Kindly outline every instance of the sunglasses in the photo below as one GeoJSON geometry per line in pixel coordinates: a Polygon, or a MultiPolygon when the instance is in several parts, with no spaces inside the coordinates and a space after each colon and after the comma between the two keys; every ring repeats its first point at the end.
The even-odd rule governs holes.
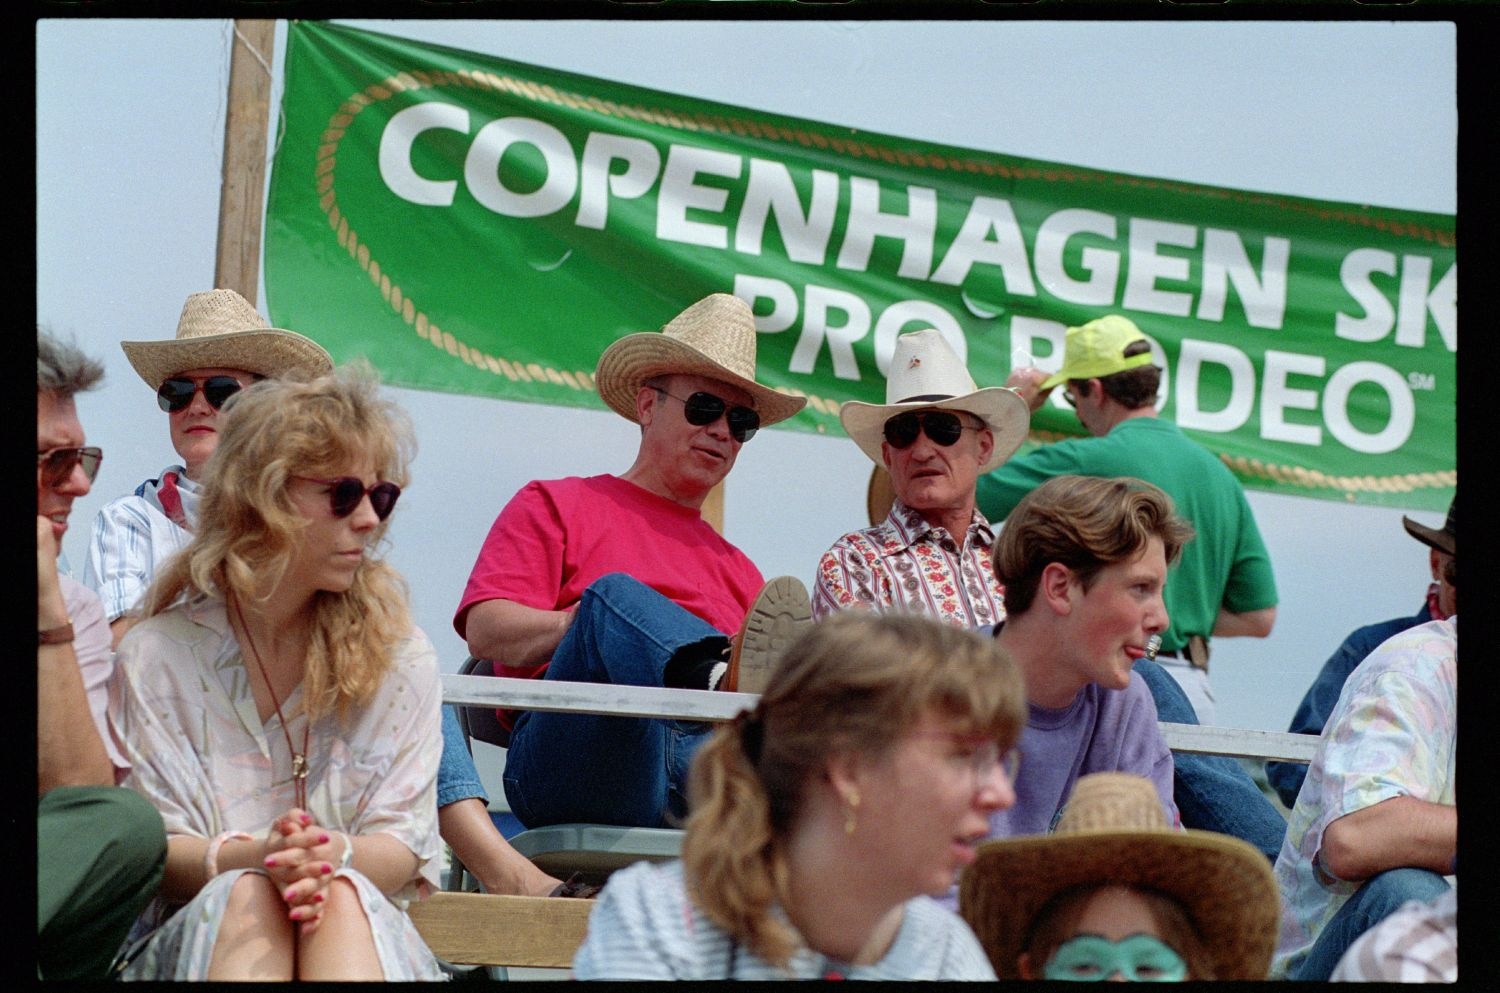
{"type": "Polygon", "coordinates": [[[979,430],[964,424],[959,415],[945,411],[904,412],[885,421],[884,438],[894,449],[903,450],[913,445],[920,433],[925,433],[930,440],[939,446],[948,447],[957,442],[964,430],[979,430]]]}
{"type": "Polygon", "coordinates": [[[187,408],[191,403],[196,393],[201,389],[205,399],[215,410],[220,409],[227,399],[242,389],[244,385],[236,378],[226,375],[206,377],[200,384],[186,378],[167,378],[157,390],[158,405],[164,412],[175,413],[187,408]]]}
{"type": "Polygon", "coordinates": [[[81,465],[85,476],[90,483],[94,481],[102,460],[102,450],[98,447],[73,447],[71,448],[56,448],[38,455],[38,468],[41,484],[48,488],[54,488],[63,484],[71,474],[75,466],[81,465]]]}
{"type": "Polygon", "coordinates": [[[741,406],[729,406],[725,400],[708,392],[696,392],[686,399],[678,397],[657,386],[657,391],[683,403],[685,420],[693,426],[709,425],[725,415],[730,434],[737,442],[744,443],[754,436],[760,425],[760,416],[754,409],[741,406]]]}
{"type": "Polygon", "coordinates": [[[379,521],[387,520],[401,494],[401,488],[393,482],[383,481],[367,488],[360,479],[350,476],[328,479],[300,476],[294,478],[329,486],[330,509],[336,518],[345,518],[356,510],[364,496],[368,494],[372,507],[379,521]]]}

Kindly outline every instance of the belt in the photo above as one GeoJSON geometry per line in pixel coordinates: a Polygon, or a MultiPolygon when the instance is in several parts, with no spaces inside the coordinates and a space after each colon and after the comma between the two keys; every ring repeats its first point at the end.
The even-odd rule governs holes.
{"type": "Polygon", "coordinates": [[[1176,659],[1186,658],[1192,667],[1199,669],[1206,673],[1208,669],[1209,647],[1208,639],[1201,636],[1189,636],[1188,642],[1183,651],[1172,650],[1172,651],[1161,650],[1156,653],[1157,657],[1168,657],[1176,659]]]}

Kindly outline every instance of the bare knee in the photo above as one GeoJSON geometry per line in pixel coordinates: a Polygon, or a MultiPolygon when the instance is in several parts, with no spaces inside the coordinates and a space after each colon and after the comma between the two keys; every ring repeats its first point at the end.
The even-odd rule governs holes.
{"type": "MultiPolygon", "coordinates": [[[[368,928],[368,922],[355,884],[346,877],[337,877],[327,887],[325,915],[337,915],[341,917],[357,914],[357,919],[368,928]]],[[[350,917],[351,922],[356,918],[350,917]]]]}
{"type": "Polygon", "coordinates": [[[232,885],[224,913],[225,921],[235,918],[252,918],[269,924],[273,921],[286,919],[285,904],[272,881],[268,876],[253,872],[245,872],[232,885]]]}
{"type": "Polygon", "coordinates": [[[220,922],[206,978],[212,980],[291,979],[293,934],[284,903],[273,882],[265,875],[247,871],[232,884],[220,922]]]}
{"type": "Polygon", "coordinates": [[[384,977],[370,924],[353,881],[339,876],[328,885],[322,918],[311,932],[303,931],[300,938],[298,964],[300,979],[317,981],[340,980],[380,981],[384,977]]]}

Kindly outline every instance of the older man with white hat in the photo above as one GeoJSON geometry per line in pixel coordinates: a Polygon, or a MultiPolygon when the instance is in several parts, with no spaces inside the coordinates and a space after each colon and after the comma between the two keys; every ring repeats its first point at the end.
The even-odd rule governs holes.
{"type": "MultiPolygon", "coordinates": [[[[530,482],[502,509],[479,554],[453,621],[475,658],[490,660],[499,675],[620,684],[760,692],[775,658],[809,614],[806,589],[790,576],[764,583],[754,563],[703,520],[699,509],[759,427],[795,416],[806,400],[764,386],[755,380],[756,328],[748,303],[727,294],[713,294],[690,306],[660,331],[626,335],[604,350],[594,377],[604,403],[642,428],[634,463],[622,474],[530,482]]],[[[504,787],[513,812],[527,827],[576,821],[660,827],[685,814],[686,770],[709,725],[639,718],[501,711],[500,722],[511,729],[504,787]]]]}
{"type": "Polygon", "coordinates": [[[876,464],[887,468],[896,497],[883,523],[844,535],[820,558],[811,605],[815,618],[848,608],[909,608],[966,628],[995,623],[1005,618],[1001,589],[989,564],[994,531],[974,502],[978,477],[1003,463],[1025,439],[1030,419],[1025,401],[1005,387],[978,388],[959,357],[937,329],[926,329],[899,336],[890,365],[885,405],[850,401],[840,407],[840,420],[849,436],[876,464]]]}

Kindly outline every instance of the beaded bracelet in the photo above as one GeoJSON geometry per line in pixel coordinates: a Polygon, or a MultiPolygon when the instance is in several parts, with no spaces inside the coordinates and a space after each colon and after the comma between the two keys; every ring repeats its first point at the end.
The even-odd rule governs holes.
{"type": "Polygon", "coordinates": [[[254,840],[253,835],[240,831],[226,831],[214,837],[209,843],[203,858],[203,866],[206,879],[211,879],[218,875],[218,854],[224,843],[231,840],[254,840]]]}

